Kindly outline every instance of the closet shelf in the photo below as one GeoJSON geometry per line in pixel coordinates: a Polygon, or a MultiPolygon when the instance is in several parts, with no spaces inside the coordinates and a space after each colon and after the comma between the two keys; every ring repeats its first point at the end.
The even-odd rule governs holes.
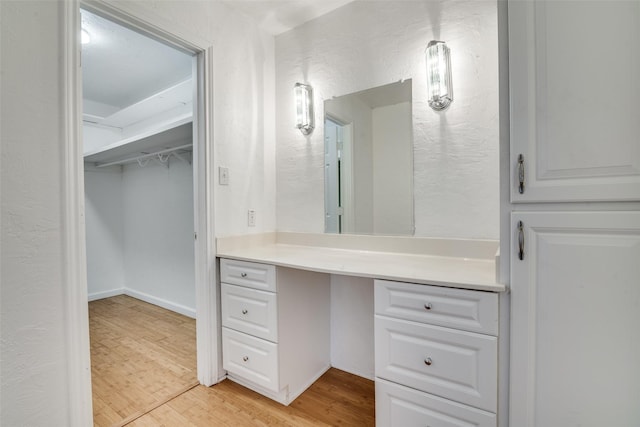
{"type": "Polygon", "coordinates": [[[192,150],[192,143],[191,143],[180,146],[160,150],[155,152],[127,158],[107,163],[96,163],[95,167],[106,167],[136,162],[141,166],[145,166],[146,164],[145,160],[156,159],[165,164],[171,155],[175,155],[180,159],[190,163],[190,161],[186,160],[182,157],[180,152],[188,152],[192,150]]]}
{"type": "Polygon", "coordinates": [[[190,117],[188,121],[174,122],[171,127],[150,131],[138,136],[119,141],[88,153],[84,154],[84,162],[91,163],[98,167],[104,167],[112,165],[134,162],[139,159],[149,158],[158,155],[191,151],[192,141],[192,122],[190,117]]]}

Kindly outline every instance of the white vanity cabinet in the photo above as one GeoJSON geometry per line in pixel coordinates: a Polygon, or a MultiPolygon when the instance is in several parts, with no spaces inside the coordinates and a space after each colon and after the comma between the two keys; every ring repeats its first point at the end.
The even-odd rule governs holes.
{"type": "Polygon", "coordinates": [[[376,385],[376,423],[378,427],[397,426],[407,427],[428,425],[451,426],[496,426],[498,375],[498,294],[494,293],[388,281],[375,280],[375,363],[376,385]]]}
{"type": "Polygon", "coordinates": [[[329,335],[330,285],[326,274],[284,268],[266,264],[227,259],[220,259],[223,367],[228,373],[228,378],[286,405],[290,403],[330,367],[330,339],[329,335]]]}

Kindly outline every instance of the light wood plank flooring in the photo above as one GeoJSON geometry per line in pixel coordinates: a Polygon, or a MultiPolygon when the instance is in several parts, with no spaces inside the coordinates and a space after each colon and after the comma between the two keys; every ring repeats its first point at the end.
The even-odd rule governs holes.
{"type": "Polygon", "coordinates": [[[186,387],[197,383],[196,365],[195,320],[127,296],[122,295],[89,303],[92,379],[94,422],[96,426],[109,426],[119,422],[131,415],[147,408],[186,387]]]}
{"type": "Polygon", "coordinates": [[[119,296],[90,303],[91,349],[93,384],[94,421],[96,426],[122,425],[133,426],[370,426],[375,425],[374,382],[332,368],[288,407],[279,404],[228,380],[212,387],[195,386],[195,321],[183,316],[125,296],[119,296]]]}

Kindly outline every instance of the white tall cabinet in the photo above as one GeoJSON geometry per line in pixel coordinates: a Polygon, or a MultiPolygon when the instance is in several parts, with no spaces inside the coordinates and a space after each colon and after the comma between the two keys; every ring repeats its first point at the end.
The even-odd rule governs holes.
{"type": "Polygon", "coordinates": [[[640,1],[578,1],[510,0],[509,5],[509,58],[511,129],[511,175],[516,182],[511,188],[512,202],[616,201],[638,200],[640,192],[640,1]]]}
{"type": "Polygon", "coordinates": [[[523,212],[513,214],[513,225],[516,230],[520,221],[523,225],[523,260],[519,259],[517,247],[512,256],[511,379],[511,426],[601,426],[630,427],[640,425],[640,212],[523,212]]]}
{"type": "Polygon", "coordinates": [[[629,427],[640,425],[640,231],[640,35],[640,1],[575,1],[509,0],[509,35],[511,218],[511,246],[510,427],[614,426],[629,427]]]}

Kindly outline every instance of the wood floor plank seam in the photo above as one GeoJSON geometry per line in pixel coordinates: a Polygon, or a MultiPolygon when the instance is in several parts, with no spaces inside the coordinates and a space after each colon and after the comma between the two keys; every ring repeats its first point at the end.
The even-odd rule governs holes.
{"type": "Polygon", "coordinates": [[[289,406],[285,406],[229,380],[225,380],[211,387],[198,385],[197,376],[195,320],[126,296],[117,296],[89,303],[92,370],[92,391],[95,427],[212,427],[254,427],[373,427],[375,423],[375,385],[373,381],[332,368],[289,406]]]}
{"type": "Polygon", "coordinates": [[[169,395],[162,399],[155,402],[144,409],[133,414],[129,416],[120,422],[111,425],[111,427],[123,427],[129,424],[165,404],[198,386],[199,382],[197,381],[169,395]]]}

